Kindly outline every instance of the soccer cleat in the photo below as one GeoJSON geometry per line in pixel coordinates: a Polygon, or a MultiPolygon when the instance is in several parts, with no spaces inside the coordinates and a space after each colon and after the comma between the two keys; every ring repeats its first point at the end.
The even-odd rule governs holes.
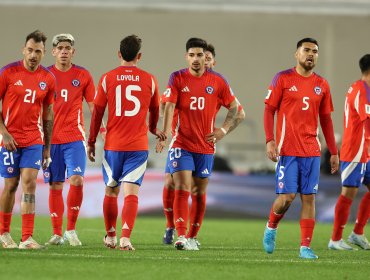
{"type": "Polygon", "coordinates": [[[63,237],[56,234],[54,234],[47,243],[44,244],[47,245],[62,245],[64,244],[64,240],[63,237]]]}
{"type": "Polygon", "coordinates": [[[331,238],[328,245],[328,247],[329,249],[334,250],[357,250],[349,245],[342,239],[338,241],[333,241],[331,238]]]}
{"type": "Polygon", "coordinates": [[[69,231],[65,231],[64,236],[64,240],[67,241],[68,241],[71,246],[81,246],[82,244],[77,235],[76,231],[75,230],[71,230],[69,231]]]}
{"type": "Polygon", "coordinates": [[[111,237],[107,235],[105,235],[105,237],[103,239],[104,245],[109,248],[114,249],[116,248],[117,242],[117,237],[115,237],[117,236],[111,237]]]}
{"type": "Polygon", "coordinates": [[[201,244],[195,236],[194,239],[199,249],[201,246],[201,244]]]}
{"type": "Polygon", "coordinates": [[[273,253],[273,252],[275,248],[276,242],[275,243],[276,237],[277,229],[275,229],[269,228],[266,224],[266,229],[265,227],[263,242],[264,250],[269,254],[273,253]]]}
{"type": "Polygon", "coordinates": [[[165,233],[163,237],[163,242],[164,244],[168,244],[168,245],[172,244],[174,239],[175,229],[173,228],[166,228],[165,233]]]}
{"type": "Polygon", "coordinates": [[[187,239],[188,245],[188,249],[186,250],[193,250],[198,251],[199,249],[199,247],[198,247],[196,238],[189,238],[187,239]]]}
{"type": "Polygon", "coordinates": [[[0,241],[2,244],[3,248],[10,249],[18,248],[18,246],[14,241],[11,236],[9,232],[6,232],[1,235],[0,236],[0,241]]]}
{"type": "Polygon", "coordinates": [[[178,250],[190,250],[190,247],[188,241],[185,237],[185,236],[181,235],[183,236],[179,236],[177,240],[174,245],[174,247],[178,250]]]}
{"type": "Polygon", "coordinates": [[[129,238],[123,237],[121,237],[120,240],[120,250],[127,251],[135,251],[135,249],[132,245],[129,238]]]}
{"type": "Polygon", "coordinates": [[[22,240],[19,245],[19,249],[45,249],[46,247],[37,243],[31,236],[26,240],[22,242],[22,240]]]}
{"type": "Polygon", "coordinates": [[[355,234],[353,231],[348,238],[348,242],[352,244],[356,245],[365,250],[370,250],[370,246],[369,242],[364,234],[361,235],[355,234]]]}
{"type": "Polygon", "coordinates": [[[305,246],[301,246],[300,248],[300,252],[299,256],[300,258],[309,259],[318,259],[318,256],[314,254],[313,250],[310,248],[305,246]]]}

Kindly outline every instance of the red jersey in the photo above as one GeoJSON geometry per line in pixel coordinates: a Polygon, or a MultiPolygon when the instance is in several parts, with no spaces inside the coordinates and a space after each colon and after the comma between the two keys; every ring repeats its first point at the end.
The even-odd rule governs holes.
{"type": "Polygon", "coordinates": [[[178,110],[178,124],[170,147],[178,147],[191,152],[206,154],[213,154],[215,150],[215,145],[206,141],[206,135],[212,132],[214,128],[214,121],[219,108],[219,104],[227,108],[235,99],[228,83],[220,74],[211,70],[205,71],[201,77],[196,77],[191,74],[188,69],[184,69],[171,74],[166,93],[165,101],[175,103],[178,110]]]}
{"type": "Polygon", "coordinates": [[[153,75],[139,68],[132,66],[121,66],[103,75],[100,80],[98,87],[98,92],[94,102],[97,106],[105,107],[108,103],[108,115],[106,139],[104,148],[107,150],[120,151],[137,151],[148,150],[148,139],[147,135],[148,127],[146,120],[148,111],[156,113],[154,126],[156,126],[158,120],[159,106],[159,97],[157,81],[153,75]]]}
{"type": "Polygon", "coordinates": [[[20,147],[27,147],[38,144],[44,144],[42,124],[42,107],[51,105],[54,101],[55,87],[55,77],[44,67],[40,65],[36,71],[32,72],[28,71],[24,66],[22,61],[18,61],[10,64],[4,67],[0,70],[0,99],[2,99],[2,114],[5,125],[8,131],[13,137],[20,147]]]}
{"type": "MultiPolygon", "coordinates": [[[[178,111],[176,107],[173,114],[172,127],[171,132],[173,138],[174,136],[175,135],[178,121],[178,111]]],[[[160,101],[163,105],[164,104],[166,103],[165,98],[166,100],[166,94],[169,92],[166,90],[161,97],[160,101]]]]}
{"type": "Polygon", "coordinates": [[[369,140],[365,134],[365,120],[370,117],[370,89],[366,82],[361,80],[359,80],[352,84],[347,93],[346,96],[344,111],[344,128],[343,137],[340,155],[340,160],[348,162],[358,162],[367,163],[368,159],[368,154],[369,140]]]}
{"type": "Polygon", "coordinates": [[[269,88],[268,93],[265,99],[265,103],[277,109],[276,137],[279,154],[285,156],[294,156],[303,157],[320,156],[321,146],[318,137],[318,127],[319,115],[330,114],[333,110],[332,100],[329,86],[326,80],[315,73],[307,77],[299,75],[294,68],[276,74],[269,88]]]}
{"type": "Polygon", "coordinates": [[[69,70],[65,72],[58,70],[54,65],[47,68],[53,73],[56,78],[56,96],[54,108],[54,122],[53,133],[51,143],[56,144],[68,143],[78,141],[85,141],[85,133],[83,113],[83,98],[88,102],[93,102],[95,94],[95,86],[91,75],[87,70],[79,66],[73,64],[69,70]]]}

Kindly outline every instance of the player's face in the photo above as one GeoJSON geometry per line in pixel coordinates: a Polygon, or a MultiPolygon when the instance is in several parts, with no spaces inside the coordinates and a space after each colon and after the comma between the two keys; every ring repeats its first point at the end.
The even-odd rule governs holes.
{"type": "Polygon", "coordinates": [[[204,69],[205,61],[205,54],[203,50],[203,48],[190,48],[186,54],[186,59],[190,68],[195,72],[199,72],[203,70],[204,69]]]}
{"type": "Polygon", "coordinates": [[[32,39],[31,39],[26,42],[26,44],[24,48],[23,47],[24,63],[25,67],[30,71],[34,71],[38,68],[39,64],[40,64],[45,52],[45,47],[43,42],[39,42],[37,43],[32,39]]]}
{"type": "Polygon", "coordinates": [[[75,50],[71,44],[70,42],[59,42],[57,46],[53,48],[52,53],[52,54],[56,59],[56,63],[62,65],[70,65],[74,54],[75,50]]]}
{"type": "Polygon", "coordinates": [[[315,66],[317,62],[318,58],[318,47],[315,43],[304,42],[300,48],[298,48],[295,54],[297,61],[300,66],[307,71],[311,71],[315,66]]]}
{"type": "Polygon", "coordinates": [[[205,51],[205,67],[208,69],[212,69],[215,65],[216,62],[214,57],[212,53],[209,51],[205,51]]]}

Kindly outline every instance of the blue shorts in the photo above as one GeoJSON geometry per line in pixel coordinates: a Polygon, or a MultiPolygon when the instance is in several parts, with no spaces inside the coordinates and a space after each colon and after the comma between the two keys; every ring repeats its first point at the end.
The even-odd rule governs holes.
{"type": "Polygon", "coordinates": [[[191,170],[194,177],[205,178],[209,177],[212,172],[214,160],[214,154],[204,154],[189,152],[183,149],[179,148],[171,148],[168,153],[168,157],[167,159],[170,173],[172,174],[179,171],[187,170],[191,170]]]}
{"type": "Polygon", "coordinates": [[[44,183],[61,182],[65,182],[65,174],[67,169],[67,178],[69,178],[73,175],[77,175],[84,176],[85,171],[86,167],[86,149],[85,145],[83,141],[78,141],[69,143],[61,144],[51,144],[51,157],[52,161],[49,167],[43,172],[44,176],[44,183]]]}
{"type": "Polygon", "coordinates": [[[121,151],[115,151],[105,150],[102,166],[103,175],[105,184],[109,187],[113,187],[120,186],[122,182],[126,182],[136,184],[140,186],[142,182],[146,168],[148,156],[148,151],[129,151],[125,152],[121,151]]]}
{"type": "Polygon", "coordinates": [[[318,190],[319,179],[320,171],[320,157],[306,157],[284,156],[280,156],[276,169],[276,193],[279,194],[295,193],[308,194],[316,194],[318,190]]]}
{"type": "Polygon", "coordinates": [[[353,187],[360,187],[362,183],[366,185],[370,184],[370,162],[366,163],[356,162],[349,162],[341,161],[340,166],[341,174],[342,186],[353,187]]]}
{"type": "Polygon", "coordinates": [[[0,147],[0,172],[1,176],[5,178],[9,178],[18,177],[20,174],[20,168],[31,168],[39,170],[42,164],[42,155],[43,145],[37,144],[39,145],[33,145],[28,147],[20,148],[18,147],[16,151],[10,152],[3,147],[0,147]]]}
{"type": "Polygon", "coordinates": [[[169,161],[169,157],[167,157],[166,162],[165,169],[165,173],[170,173],[170,167],[169,166],[170,162],[169,161]]]}

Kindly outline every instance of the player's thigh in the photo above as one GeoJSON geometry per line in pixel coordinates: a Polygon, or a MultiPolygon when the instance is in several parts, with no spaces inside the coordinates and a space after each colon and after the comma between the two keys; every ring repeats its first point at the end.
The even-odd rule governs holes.
{"type": "Polygon", "coordinates": [[[22,189],[24,193],[32,193],[35,191],[36,187],[36,181],[38,173],[38,169],[32,168],[22,168],[20,169],[21,175],[20,174],[22,189]]]}
{"type": "Polygon", "coordinates": [[[142,182],[146,169],[148,156],[148,151],[134,151],[130,152],[125,152],[125,157],[123,165],[122,174],[119,180],[121,182],[135,184],[139,186],[143,183],[142,182]]]}
{"type": "Polygon", "coordinates": [[[193,177],[193,184],[191,189],[192,195],[202,195],[206,193],[207,188],[209,180],[209,178],[208,177],[204,178],[197,177],[193,177]]]}
{"type": "Polygon", "coordinates": [[[180,190],[191,191],[191,188],[193,184],[192,170],[179,170],[181,171],[177,171],[172,174],[175,187],[176,190],[180,190]]]}
{"type": "Polygon", "coordinates": [[[19,166],[22,153],[22,148],[18,148],[16,151],[12,151],[12,152],[7,150],[3,147],[0,147],[0,173],[1,177],[6,178],[18,178],[20,175],[20,170],[19,166]]]}
{"type": "Polygon", "coordinates": [[[66,167],[64,158],[63,147],[64,144],[52,144],[51,147],[50,153],[52,161],[49,166],[49,167],[44,170],[43,171],[44,182],[46,183],[63,182],[65,181],[65,175],[66,167]]]}
{"type": "Polygon", "coordinates": [[[351,188],[359,188],[363,182],[365,184],[370,183],[370,168],[368,171],[367,168],[367,164],[358,162],[349,162],[341,161],[340,165],[341,175],[342,186],[343,186],[351,188]]]}
{"type": "Polygon", "coordinates": [[[63,148],[65,164],[67,169],[67,177],[69,178],[74,175],[82,176],[83,177],[85,173],[86,167],[87,158],[86,153],[86,148],[83,141],[77,141],[70,143],[66,144],[65,143],[63,148]]]}
{"type": "Polygon", "coordinates": [[[297,157],[298,162],[299,174],[299,185],[298,192],[304,195],[316,194],[318,190],[319,179],[320,173],[320,157],[297,157]]]}
{"type": "Polygon", "coordinates": [[[280,156],[276,168],[276,173],[275,177],[276,181],[276,194],[284,194],[297,193],[298,187],[298,164],[297,157],[289,156],[280,156]]]}

